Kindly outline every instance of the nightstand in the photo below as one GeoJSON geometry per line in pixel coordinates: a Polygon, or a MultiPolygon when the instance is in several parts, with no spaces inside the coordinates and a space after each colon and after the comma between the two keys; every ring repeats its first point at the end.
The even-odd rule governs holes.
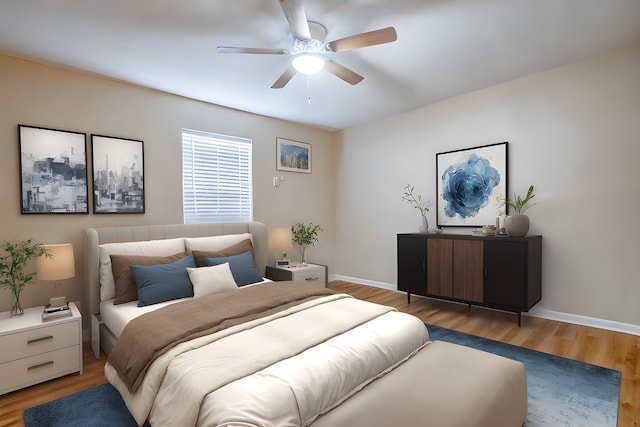
{"type": "Polygon", "coordinates": [[[328,281],[328,267],[325,265],[320,265],[307,263],[304,267],[297,264],[293,264],[289,267],[267,266],[266,269],[266,278],[276,281],[305,281],[309,283],[317,284],[320,286],[327,287],[328,281]]]}
{"type": "Polygon", "coordinates": [[[0,384],[0,395],[35,384],[75,372],[82,374],[82,340],[81,315],[74,302],[69,304],[72,315],[47,321],[42,320],[43,306],[25,309],[24,314],[19,317],[11,317],[9,312],[0,313],[0,376],[2,380],[0,384]]]}

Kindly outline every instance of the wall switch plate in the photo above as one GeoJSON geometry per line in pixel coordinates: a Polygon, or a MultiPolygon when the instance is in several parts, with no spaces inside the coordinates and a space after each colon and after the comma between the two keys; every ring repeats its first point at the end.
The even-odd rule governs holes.
{"type": "Polygon", "coordinates": [[[273,177],[273,186],[275,187],[279,187],[280,185],[280,179],[277,177],[273,177]]]}

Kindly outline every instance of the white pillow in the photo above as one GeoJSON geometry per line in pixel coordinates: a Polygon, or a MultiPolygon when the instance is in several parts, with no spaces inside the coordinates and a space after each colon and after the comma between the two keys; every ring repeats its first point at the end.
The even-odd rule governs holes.
{"type": "Polygon", "coordinates": [[[185,251],[184,242],[183,238],[117,243],[110,243],[99,245],[100,273],[100,293],[101,301],[104,301],[115,298],[115,286],[110,255],[114,254],[121,255],[165,256],[171,255],[185,251]]]}
{"type": "Polygon", "coordinates": [[[193,250],[200,251],[219,251],[233,245],[250,238],[253,244],[252,235],[249,233],[244,233],[242,234],[234,234],[191,238],[185,237],[184,239],[186,250],[189,255],[193,250]]]}
{"type": "Polygon", "coordinates": [[[228,263],[224,263],[219,265],[206,267],[194,268],[187,267],[188,274],[193,286],[194,297],[198,297],[210,294],[231,290],[238,289],[233,277],[228,263]]]}

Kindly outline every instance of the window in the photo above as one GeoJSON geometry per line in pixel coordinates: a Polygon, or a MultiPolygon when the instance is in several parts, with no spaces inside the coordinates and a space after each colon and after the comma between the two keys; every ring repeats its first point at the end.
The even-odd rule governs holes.
{"type": "Polygon", "coordinates": [[[224,222],[229,221],[252,221],[252,141],[248,139],[215,134],[199,131],[182,129],[183,174],[183,205],[184,223],[224,222]]]}

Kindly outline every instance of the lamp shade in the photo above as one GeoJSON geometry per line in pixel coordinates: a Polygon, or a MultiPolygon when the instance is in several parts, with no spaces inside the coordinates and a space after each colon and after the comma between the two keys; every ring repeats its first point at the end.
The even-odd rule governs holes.
{"type": "Polygon", "coordinates": [[[47,245],[41,245],[52,256],[48,257],[44,255],[40,256],[36,259],[36,275],[39,280],[61,280],[75,277],[75,267],[73,246],[70,242],[65,244],[47,245]]]}
{"type": "Polygon", "coordinates": [[[292,234],[289,228],[273,228],[271,235],[271,246],[273,250],[281,252],[286,252],[292,248],[292,234]]]}

